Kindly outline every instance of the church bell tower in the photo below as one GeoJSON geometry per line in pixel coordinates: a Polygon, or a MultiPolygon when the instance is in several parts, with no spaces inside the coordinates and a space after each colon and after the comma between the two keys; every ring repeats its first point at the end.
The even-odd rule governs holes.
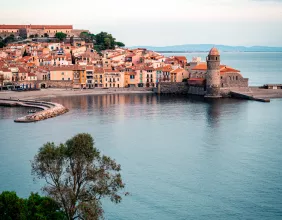
{"type": "Polygon", "coordinates": [[[207,65],[206,84],[206,93],[205,97],[208,98],[219,98],[221,97],[220,92],[221,83],[220,72],[220,56],[219,52],[216,48],[212,48],[209,53],[206,60],[207,61],[207,65]]]}

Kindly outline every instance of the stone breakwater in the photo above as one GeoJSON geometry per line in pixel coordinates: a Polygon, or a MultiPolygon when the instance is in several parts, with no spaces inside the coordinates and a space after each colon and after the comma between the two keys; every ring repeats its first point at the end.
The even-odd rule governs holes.
{"type": "Polygon", "coordinates": [[[35,122],[58,116],[68,112],[68,109],[63,106],[63,105],[56,103],[47,102],[43,102],[27,100],[16,100],[0,99],[0,105],[5,106],[11,106],[9,107],[19,106],[37,108],[41,110],[36,112],[35,113],[24,116],[14,120],[15,122],[22,123],[26,123],[35,122]]]}

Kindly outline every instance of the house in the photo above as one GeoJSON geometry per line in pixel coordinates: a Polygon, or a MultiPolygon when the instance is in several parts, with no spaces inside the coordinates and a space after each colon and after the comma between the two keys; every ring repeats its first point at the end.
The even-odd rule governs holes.
{"type": "Polygon", "coordinates": [[[94,66],[86,66],[86,88],[94,88],[94,66]]]}
{"type": "Polygon", "coordinates": [[[116,88],[120,88],[124,87],[124,83],[125,77],[123,73],[118,70],[108,69],[104,69],[104,86],[105,88],[109,88],[113,87],[116,88]]]}
{"type": "Polygon", "coordinates": [[[73,79],[73,75],[74,67],[72,66],[61,66],[59,67],[51,67],[49,68],[50,74],[50,80],[55,81],[65,81],[63,80],[72,81],[73,79]]]}
{"type": "Polygon", "coordinates": [[[34,73],[28,73],[27,76],[28,76],[27,79],[29,81],[36,81],[37,79],[37,75],[34,73]]]}
{"type": "Polygon", "coordinates": [[[189,74],[187,73],[189,72],[182,68],[178,68],[176,69],[171,71],[170,74],[171,82],[183,82],[184,79],[187,79],[189,74]]]}
{"type": "Polygon", "coordinates": [[[104,69],[102,68],[94,68],[94,87],[103,87],[104,83],[104,69]]]}
{"type": "Polygon", "coordinates": [[[172,72],[172,67],[171,65],[167,65],[162,67],[156,68],[156,83],[163,82],[169,82],[171,81],[170,74],[171,70],[172,72]]]}

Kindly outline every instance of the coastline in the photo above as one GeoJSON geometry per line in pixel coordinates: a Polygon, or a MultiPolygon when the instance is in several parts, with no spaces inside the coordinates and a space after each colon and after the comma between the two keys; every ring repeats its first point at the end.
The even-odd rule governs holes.
{"type": "Polygon", "coordinates": [[[153,91],[151,90],[146,89],[142,88],[126,89],[123,88],[119,89],[99,89],[85,90],[55,89],[43,89],[36,91],[14,92],[16,91],[1,91],[0,94],[0,99],[19,99],[23,100],[38,99],[47,98],[58,97],[71,96],[92,95],[97,95],[118,94],[153,94],[153,91]]]}

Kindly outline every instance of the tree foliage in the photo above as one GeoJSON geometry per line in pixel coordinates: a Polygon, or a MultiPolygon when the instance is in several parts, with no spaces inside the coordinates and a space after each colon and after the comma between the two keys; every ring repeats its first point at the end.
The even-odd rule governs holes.
{"type": "Polygon", "coordinates": [[[28,54],[26,50],[25,50],[22,56],[24,57],[29,55],[28,54]]]}
{"type": "Polygon", "coordinates": [[[36,194],[33,193],[26,199],[19,198],[15,192],[4,191],[0,195],[0,219],[3,220],[50,220],[48,219],[57,220],[66,219],[63,212],[61,211],[59,205],[55,201],[50,198],[46,197],[42,197],[36,193],[36,194]]]}
{"type": "Polygon", "coordinates": [[[44,179],[47,184],[43,187],[43,191],[60,204],[64,211],[68,220],[79,219],[98,219],[103,216],[103,212],[101,198],[110,198],[112,202],[117,203],[121,202],[122,198],[121,191],[125,186],[122,181],[120,172],[121,170],[120,165],[109,157],[100,154],[97,148],[94,147],[94,139],[88,134],[79,134],[68,140],[64,144],[56,145],[53,143],[46,143],[39,150],[32,163],[32,173],[39,179],[44,179]]]}
{"type": "Polygon", "coordinates": [[[68,35],[62,32],[58,32],[55,34],[55,38],[59,39],[59,41],[64,41],[62,40],[66,39],[67,36],[68,35]]]}
{"type": "Polygon", "coordinates": [[[116,42],[116,45],[119,47],[125,47],[125,44],[121,42],[116,42]]]}
{"type": "Polygon", "coordinates": [[[95,35],[91,33],[86,32],[82,32],[80,35],[80,39],[81,38],[87,42],[91,42],[95,44],[94,49],[98,51],[109,49],[115,49],[116,46],[120,47],[124,47],[125,45],[124,43],[120,42],[116,42],[116,40],[112,35],[107,33],[108,32],[101,32],[95,35]]]}

